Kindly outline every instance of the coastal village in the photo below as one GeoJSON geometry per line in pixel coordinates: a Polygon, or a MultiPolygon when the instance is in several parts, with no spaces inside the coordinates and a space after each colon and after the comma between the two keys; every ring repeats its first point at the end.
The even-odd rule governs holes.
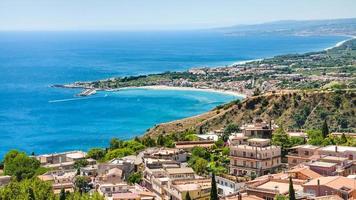
{"type": "MultiPolygon", "coordinates": [[[[108,200],[207,200],[211,199],[240,200],[263,200],[284,199],[327,200],[356,199],[356,147],[337,145],[312,145],[309,141],[314,139],[311,133],[285,131],[280,127],[272,122],[266,122],[257,118],[251,123],[247,123],[240,127],[232,126],[202,134],[187,133],[184,140],[179,140],[167,146],[161,137],[146,143],[156,143],[151,147],[143,148],[134,153],[124,154],[103,159],[101,152],[111,151],[94,149],[88,152],[78,151],[28,156],[39,162],[41,167],[46,169],[44,173],[35,177],[44,182],[50,183],[53,193],[61,197],[77,191],[89,194],[99,194],[100,198],[108,200]],[[286,148],[285,139],[292,139],[301,144],[286,148]],[[223,156],[224,161],[220,161],[223,156]]],[[[331,137],[352,140],[356,138],[356,133],[345,133],[333,132],[329,133],[327,128],[322,130],[326,137],[331,137]]],[[[1,175],[0,180],[0,187],[6,187],[14,177],[10,175],[1,175]]],[[[116,145],[124,143],[114,139],[111,143],[111,148],[116,145]]],[[[4,169],[6,173],[8,161],[5,161],[4,169]]],[[[133,142],[141,140],[137,137],[133,142]]]]}

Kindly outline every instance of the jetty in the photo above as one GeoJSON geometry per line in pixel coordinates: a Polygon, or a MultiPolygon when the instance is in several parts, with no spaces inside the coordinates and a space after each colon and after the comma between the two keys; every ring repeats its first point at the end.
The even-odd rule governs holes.
{"type": "Polygon", "coordinates": [[[90,88],[92,89],[86,89],[81,92],[75,96],[88,96],[96,94],[96,89],[90,88]]]}

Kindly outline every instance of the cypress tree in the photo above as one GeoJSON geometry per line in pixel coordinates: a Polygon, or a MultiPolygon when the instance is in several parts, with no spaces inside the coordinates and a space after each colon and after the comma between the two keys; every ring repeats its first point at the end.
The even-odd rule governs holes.
{"type": "Polygon", "coordinates": [[[185,200],[191,200],[191,198],[189,192],[187,191],[185,198],[185,200]]]}
{"type": "Polygon", "coordinates": [[[342,133],[340,142],[342,143],[340,144],[344,144],[347,143],[347,139],[345,133],[342,133]]]}
{"type": "Polygon", "coordinates": [[[328,125],[326,120],[325,119],[322,127],[322,135],[324,139],[328,137],[329,133],[328,125]]]}
{"type": "Polygon", "coordinates": [[[289,200],[296,200],[295,195],[295,191],[293,185],[292,178],[290,175],[289,180],[289,200]]]}
{"type": "Polygon", "coordinates": [[[215,173],[212,173],[211,189],[210,198],[212,200],[218,200],[217,188],[216,183],[215,177],[215,173]]]}
{"type": "Polygon", "coordinates": [[[66,198],[66,194],[64,188],[62,188],[60,192],[59,199],[60,200],[65,200],[66,198]]]}

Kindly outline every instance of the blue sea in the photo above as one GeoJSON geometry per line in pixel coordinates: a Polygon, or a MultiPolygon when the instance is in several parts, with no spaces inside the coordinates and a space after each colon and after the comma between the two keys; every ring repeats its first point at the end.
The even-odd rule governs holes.
{"type": "Polygon", "coordinates": [[[17,149],[28,152],[45,153],[78,149],[86,150],[92,147],[105,147],[113,137],[128,139],[143,134],[146,129],[160,123],[200,114],[237,97],[224,94],[198,91],[172,91],[133,89],[115,92],[100,92],[96,95],[84,98],[73,97],[80,90],[53,88],[49,85],[109,78],[115,76],[122,76],[184,70],[198,66],[219,66],[226,65],[239,61],[268,57],[281,54],[315,51],[329,47],[346,38],[343,37],[283,37],[279,36],[269,37],[228,36],[221,33],[203,31],[183,32],[0,32],[0,158],[11,149],[17,149]]]}

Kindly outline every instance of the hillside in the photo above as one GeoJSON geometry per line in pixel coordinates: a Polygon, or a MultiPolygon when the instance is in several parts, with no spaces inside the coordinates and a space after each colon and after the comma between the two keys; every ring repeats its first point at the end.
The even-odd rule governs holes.
{"type": "Polygon", "coordinates": [[[302,35],[306,36],[315,35],[356,35],[356,18],[351,18],[347,19],[340,19],[318,20],[299,20],[301,21],[293,20],[289,20],[272,22],[260,24],[248,25],[240,25],[228,27],[220,28],[216,29],[228,34],[237,35],[302,35]]]}
{"type": "Polygon", "coordinates": [[[271,120],[289,130],[294,130],[319,128],[324,120],[326,119],[332,131],[356,131],[356,92],[353,90],[331,91],[327,90],[321,91],[296,91],[287,90],[277,93],[267,93],[263,95],[250,97],[240,102],[233,102],[217,108],[209,112],[197,116],[171,122],[158,125],[150,129],[146,134],[153,136],[160,134],[176,132],[182,132],[188,129],[195,129],[197,132],[214,130],[222,128],[228,124],[233,123],[240,125],[251,122],[257,117],[267,121],[271,120]]]}

